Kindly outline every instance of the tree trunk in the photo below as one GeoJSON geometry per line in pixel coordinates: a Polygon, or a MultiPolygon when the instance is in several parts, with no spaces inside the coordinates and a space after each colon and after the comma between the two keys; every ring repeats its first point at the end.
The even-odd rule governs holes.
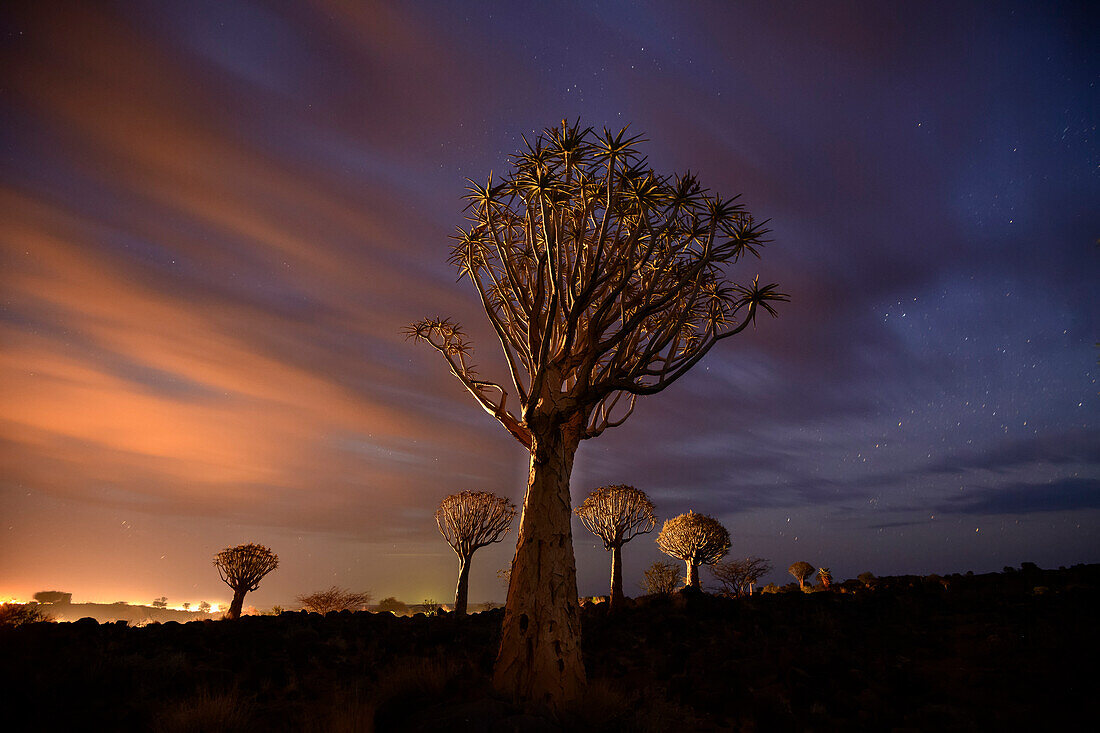
{"type": "Polygon", "coordinates": [[[621,608],[624,600],[622,573],[622,554],[621,545],[615,545],[611,548],[612,558],[611,587],[610,596],[611,609],[621,608]]]}
{"type": "Polygon", "coordinates": [[[455,599],[454,610],[456,616],[463,616],[467,614],[468,596],[468,587],[471,556],[460,557],[460,567],[455,599]]]}
{"type": "Polygon", "coordinates": [[[687,569],[687,581],[686,586],[697,590],[700,588],[698,565],[689,560],[686,561],[687,569]]]}
{"type": "Polygon", "coordinates": [[[524,501],[515,557],[511,572],[500,647],[494,670],[494,685],[498,691],[535,708],[552,712],[559,711],[565,703],[578,699],[586,682],[580,642],[580,626],[575,563],[571,534],[571,502],[568,482],[579,439],[577,426],[566,424],[535,435],[532,443],[529,482],[524,501]]]}
{"type": "Polygon", "coordinates": [[[237,619],[240,617],[243,606],[243,600],[247,590],[243,588],[235,590],[232,602],[229,610],[226,616],[227,619],[237,619]]]}

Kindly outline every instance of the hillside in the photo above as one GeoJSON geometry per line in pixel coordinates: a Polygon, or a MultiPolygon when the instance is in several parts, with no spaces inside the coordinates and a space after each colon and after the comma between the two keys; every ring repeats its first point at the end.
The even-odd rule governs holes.
{"type": "Polygon", "coordinates": [[[50,709],[52,723],[88,728],[182,730],[223,728],[237,730],[554,730],[559,729],[666,730],[959,729],[1081,728],[1097,718],[1086,702],[1099,681],[1094,663],[1100,644],[1094,613],[1100,596],[1100,565],[971,576],[879,578],[874,586],[810,593],[787,592],[733,599],[681,593],[640,598],[613,617],[605,603],[583,609],[583,644],[589,680],[588,698],[563,719],[552,721],[525,715],[487,691],[502,611],[496,610],[461,619],[448,615],[397,617],[367,612],[244,617],[238,621],[171,622],[136,628],[123,623],[36,624],[0,630],[4,688],[26,713],[50,709]]]}

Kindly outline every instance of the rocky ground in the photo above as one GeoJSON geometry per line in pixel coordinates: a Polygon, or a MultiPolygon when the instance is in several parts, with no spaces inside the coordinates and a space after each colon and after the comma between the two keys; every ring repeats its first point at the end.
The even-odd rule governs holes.
{"type": "Polygon", "coordinates": [[[815,593],[787,592],[734,599],[688,594],[642,597],[615,615],[602,603],[583,610],[583,642],[590,683],[586,699],[557,720],[528,715],[492,695],[488,685],[502,611],[492,611],[459,620],[448,614],[400,618],[385,614],[343,612],[325,617],[301,613],[137,627],[84,621],[0,628],[1,683],[7,700],[5,722],[111,730],[319,730],[607,730],[892,730],[1097,729],[1098,717],[1089,704],[1098,687],[1096,605],[1100,597],[1100,566],[1078,566],[1063,570],[1027,570],[975,576],[881,578],[872,589],[857,582],[815,593]]]}

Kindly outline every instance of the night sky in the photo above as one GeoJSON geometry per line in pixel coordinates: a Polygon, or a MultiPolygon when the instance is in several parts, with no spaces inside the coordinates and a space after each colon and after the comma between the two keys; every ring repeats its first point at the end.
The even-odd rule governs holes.
{"type": "MultiPolygon", "coordinates": [[[[0,25],[0,598],[25,598],[44,588],[72,592],[76,601],[228,601],[211,559],[224,546],[261,541],[280,555],[281,565],[245,602],[265,609],[334,584],[413,602],[452,599],[458,563],[431,518],[442,497],[464,489],[490,490],[521,503],[527,472],[526,452],[471,400],[432,349],[403,340],[402,327],[424,316],[453,315],[475,338],[475,361],[492,372],[500,354],[471,287],[446,263],[452,229],[462,222],[464,178],[504,172],[526,136],[564,119],[645,133],[651,165],[662,173],[694,171],[706,187],[741,199],[758,218],[771,218],[773,245],[736,272],[779,283],[792,300],[754,330],[720,343],[690,375],[640,404],[627,424],[581,445],[572,481],[574,504],[600,484],[629,483],[650,493],[662,520],[691,509],[718,517],[732,533],[732,555],[770,558],[777,583],[797,559],[832,568],[833,575],[990,571],[1029,560],[1045,567],[1100,561],[1100,297],[1100,141],[1098,137],[1099,25],[1083,3],[362,3],[349,0],[285,3],[197,1],[166,3],[5,3],[0,25]]],[[[578,522],[573,523],[581,595],[607,593],[610,558],[578,522]]],[[[515,533],[474,557],[470,602],[505,596],[495,573],[512,559],[515,533]]],[[[642,569],[661,556],[649,534],[625,546],[626,594],[637,593],[642,569]]]]}

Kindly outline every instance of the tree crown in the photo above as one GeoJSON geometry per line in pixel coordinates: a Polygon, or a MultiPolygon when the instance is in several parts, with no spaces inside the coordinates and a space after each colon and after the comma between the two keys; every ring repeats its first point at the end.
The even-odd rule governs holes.
{"type": "Polygon", "coordinates": [[[696,565],[711,565],[717,562],[728,552],[730,545],[730,535],[721,523],[709,516],[690,511],[666,521],[657,538],[657,544],[664,553],[696,565]]]}
{"type": "Polygon", "coordinates": [[[815,569],[813,565],[805,561],[799,561],[794,563],[789,567],[788,572],[798,580],[803,581],[814,573],[815,569]]]}
{"type": "Polygon", "coordinates": [[[730,269],[747,256],[759,257],[769,231],[736,201],[708,192],[691,173],[664,176],[651,169],[638,148],[643,138],[605,129],[600,133],[563,121],[561,128],[548,128],[511,159],[515,168],[501,181],[468,182],[468,228],[459,228],[450,259],[462,277],[471,280],[500,343],[520,409],[513,414],[507,403],[509,391],[500,384],[482,379],[470,361],[471,345],[462,327],[446,318],[426,318],[408,327],[406,336],[429,344],[441,353],[469,393],[519,441],[531,448],[530,421],[537,416],[584,416],[581,438],[591,438],[627,420],[638,396],[659,392],[688,371],[718,342],[753,324],[760,307],[776,316],[772,303],[789,299],[773,284],[730,279],[730,269]]]}
{"type": "Polygon", "coordinates": [[[611,485],[594,489],[575,511],[586,528],[602,540],[606,549],[621,545],[638,535],[651,532],[655,525],[654,506],[644,491],[628,485],[611,485]]]}
{"type": "Polygon", "coordinates": [[[254,591],[258,586],[259,580],[278,567],[278,556],[265,546],[253,543],[248,543],[222,550],[213,559],[222,580],[234,590],[254,591]]]}
{"type": "Polygon", "coordinates": [[[477,549],[486,545],[501,541],[508,532],[517,507],[509,500],[484,491],[464,491],[444,498],[434,515],[440,532],[459,557],[467,557],[477,549]]]}

